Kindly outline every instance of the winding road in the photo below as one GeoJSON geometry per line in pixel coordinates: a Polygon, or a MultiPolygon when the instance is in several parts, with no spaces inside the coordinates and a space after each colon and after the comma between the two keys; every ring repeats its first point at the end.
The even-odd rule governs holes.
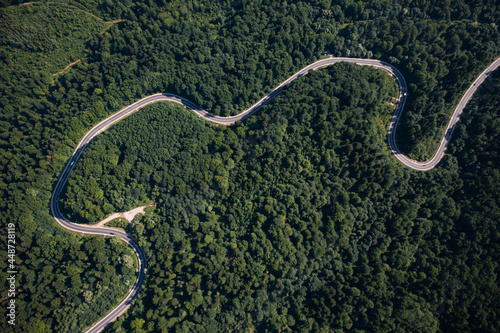
{"type": "Polygon", "coordinates": [[[378,60],[368,59],[330,57],[315,62],[305,67],[293,75],[248,109],[235,116],[227,117],[221,117],[213,115],[186,99],[173,94],[162,93],[149,96],[140,100],[112,115],[95,126],[83,137],[64,169],[54,190],[51,200],[51,210],[54,218],[59,225],[68,230],[83,234],[111,236],[118,236],[132,247],[138,258],[138,277],[134,285],[123,301],[87,331],[91,333],[100,332],[107,325],[113,321],[126,311],[139,292],[145,277],[146,267],[146,260],[142,249],[137,242],[130,234],[118,229],[107,227],[98,227],[74,223],[65,218],[59,208],[58,202],[60,194],[68,179],[71,172],[86,146],[94,137],[121,120],[148,104],[160,101],[168,101],[181,104],[201,117],[211,122],[223,125],[231,125],[250,116],[269,102],[282,91],[283,87],[298,78],[307,74],[310,70],[314,70],[340,62],[346,62],[379,68],[386,71],[395,78],[399,86],[399,99],[394,113],[389,124],[388,133],[389,146],[395,157],[403,164],[415,170],[424,171],[433,169],[443,157],[451,138],[452,133],[465,106],[479,86],[494,70],[500,66],[500,57],[495,60],[486,70],[482,72],[466,92],[457,106],[444,132],[440,145],[432,158],[423,162],[414,161],[405,156],[398,150],[395,139],[397,126],[405,104],[407,92],[407,87],[404,77],[394,66],[378,60]]]}

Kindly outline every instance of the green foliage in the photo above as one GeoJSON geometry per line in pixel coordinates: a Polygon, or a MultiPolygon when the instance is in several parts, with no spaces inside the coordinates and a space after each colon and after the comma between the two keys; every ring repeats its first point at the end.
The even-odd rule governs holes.
{"type": "Polygon", "coordinates": [[[85,42],[94,36],[106,30],[110,25],[89,13],[75,7],[62,4],[41,2],[23,6],[11,7],[0,9],[0,46],[12,76],[16,77],[19,73],[25,76],[27,71],[37,70],[51,74],[59,72],[69,64],[80,58],[85,48],[85,42]]]}
{"type": "MultiPolygon", "coordinates": [[[[437,170],[422,175],[399,166],[387,150],[385,132],[395,82],[380,73],[343,66],[319,72],[297,83],[264,111],[231,129],[213,127],[177,108],[152,106],[147,120],[138,118],[137,133],[118,132],[109,146],[94,145],[102,161],[84,156],[91,169],[78,171],[95,175],[87,179],[74,179],[67,189],[66,209],[88,220],[153,200],[159,200],[155,215],[138,216],[133,225],[134,234],[147,252],[149,271],[146,291],[136,300],[130,316],[111,325],[111,330],[146,331],[188,330],[214,332],[220,329],[284,331],[356,330],[361,331],[435,331],[495,331],[498,320],[498,138],[498,101],[490,97],[474,102],[481,116],[465,116],[452,147],[437,170]],[[163,117],[179,120],[162,123],[163,117]],[[125,140],[137,134],[133,144],[125,140]],[[113,147],[121,139],[124,146],[113,147]]],[[[455,103],[471,81],[499,52],[498,12],[495,1],[306,1],[137,1],[92,0],[84,1],[59,1],[0,9],[0,204],[2,225],[12,221],[18,229],[19,284],[30,288],[19,293],[18,332],[80,331],[116,304],[134,274],[122,264],[130,261],[116,254],[126,249],[118,240],[80,239],[61,230],[50,217],[49,198],[61,170],[84,133],[103,118],[144,96],[160,92],[175,92],[220,115],[234,114],[249,106],[302,66],[311,63],[327,49],[337,56],[377,57],[400,67],[409,84],[409,96],[398,143],[414,157],[428,156],[455,103]],[[83,60],[62,75],[52,76],[77,58],[83,60]],[[91,13],[105,20],[124,19],[111,27],[91,13]]],[[[0,6],[16,5],[18,1],[2,0],[0,6]]]]}
{"type": "MultiPolygon", "coordinates": [[[[348,64],[340,64],[315,72],[295,82],[260,112],[230,128],[211,125],[176,105],[160,103],[149,106],[118,124],[92,142],[72,175],[71,183],[85,189],[94,176],[86,173],[100,167],[109,179],[98,183],[107,203],[114,205],[112,193],[118,191],[126,202],[136,196],[131,189],[138,183],[149,198],[158,202],[156,215],[133,220],[133,235],[144,246],[148,260],[147,288],[140,302],[145,306],[116,328],[140,328],[146,331],[181,330],[190,327],[196,331],[285,331],[289,330],[310,331],[348,330],[369,331],[487,331],[495,329],[497,303],[482,303],[480,299],[495,299],[498,288],[494,274],[499,257],[496,222],[498,218],[497,176],[485,187],[454,157],[448,155],[438,169],[425,173],[414,172],[398,164],[387,148],[385,135],[381,135],[379,120],[391,113],[387,105],[396,92],[394,82],[383,72],[348,64]],[[120,151],[117,164],[104,158],[106,151],[120,151]],[[137,318],[147,318],[151,325],[142,327],[137,318]],[[125,162],[128,172],[119,172],[125,162]],[[226,179],[226,186],[220,186],[220,178],[226,179]]],[[[493,135],[467,152],[483,149],[484,175],[498,175],[496,146],[499,138],[493,135]]],[[[496,118],[498,101],[493,99],[491,106],[476,117],[496,118]]],[[[64,203],[69,208],[78,195],[69,188],[64,203]]],[[[495,121],[480,131],[498,133],[495,121]]],[[[466,135],[457,141],[463,149],[468,148],[466,135]]]]}
{"type": "MultiPolygon", "coordinates": [[[[398,4],[385,1],[375,2],[344,2],[343,6],[325,0],[310,3],[263,1],[232,2],[231,6],[213,1],[191,1],[187,3],[174,1],[167,4],[134,4],[119,29],[113,29],[91,42],[91,59],[95,62],[103,61],[102,65],[88,71],[99,71],[103,76],[95,80],[108,83],[98,88],[115,99],[125,96],[131,100],[157,92],[172,92],[187,98],[215,114],[233,115],[247,108],[297,70],[317,59],[327,49],[337,56],[378,58],[394,64],[402,71],[409,84],[408,99],[401,125],[399,142],[405,152],[418,159],[429,157],[434,151],[447,120],[464,89],[499,53],[500,35],[496,26],[498,14],[492,14],[493,2],[475,6],[464,2],[444,3],[439,8],[428,7],[428,3],[417,4],[413,2],[398,4]],[[129,82],[126,86],[116,84],[125,79],[129,82]]],[[[109,110],[115,111],[117,106],[108,101],[109,110]]]]}
{"type": "MultiPolygon", "coordinates": [[[[126,244],[93,237],[81,237],[67,232],[58,227],[50,214],[49,203],[53,187],[64,164],[71,152],[67,139],[61,140],[63,132],[67,132],[67,128],[71,107],[67,105],[55,107],[51,87],[54,72],[60,71],[70,62],[82,57],[86,41],[110,26],[99,19],[72,7],[52,2],[0,9],[0,132],[0,209],[3,213],[0,220],[4,233],[0,234],[1,253],[7,253],[7,223],[13,223],[16,228],[16,267],[18,271],[16,282],[16,327],[11,327],[5,319],[1,321],[0,328],[2,332],[78,332],[94,323],[126,295],[135,278],[135,270],[124,267],[119,261],[121,254],[132,255],[126,244]]],[[[7,261],[2,259],[0,277],[4,282],[7,277],[7,261]]],[[[6,306],[2,306],[1,317],[6,318],[6,306]]],[[[77,130],[69,128],[74,135],[77,130]]]]}
{"type": "MultiPolygon", "coordinates": [[[[17,259],[19,266],[16,298],[16,327],[12,330],[4,320],[1,329],[6,332],[43,332],[54,331],[63,332],[78,331],[93,324],[125,295],[133,284],[135,271],[131,251],[121,242],[114,242],[94,237],[89,238],[65,233],[49,234],[40,232],[40,237],[32,239],[23,235],[17,248],[19,252],[17,259]]],[[[1,261],[2,278],[6,278],[7,266],[1,261]]],[[[6,314],[3,309],[2,316],[6,314]]]]}
{"type": "Polygon", "coordinates": [[[124,230],[128,230],[129,226],[129,222],[126,219],[122,218],[117,218],[106,223],[106,226],[109,227],[115,227],[120,228],[124,230]]]}

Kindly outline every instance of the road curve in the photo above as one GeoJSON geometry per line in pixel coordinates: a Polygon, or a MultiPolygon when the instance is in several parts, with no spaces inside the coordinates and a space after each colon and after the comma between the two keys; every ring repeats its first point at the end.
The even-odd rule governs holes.
{"type": "Polygon", "coordinates": [[[59,208],[58,202],[59,196],[75,164],[80,157],[87,144],[96,136],[114,124],[148,104],[160,101],[168,101],[181,104],[201,117],[211,122],[223,125],[231,125],[250,116],[269,102],[282,91],[283,87],[296,79],[305,75],[310,71],[340,62],[346,62],[378,68],[384,70],[396,79],[399,86],[399,99],[394,113],[391,119],[388,130],[388,139],[390,148],[396,158],[403,164],[415,170],[425,171],[433,169],[441,160],[450,141],[452,133],[465,106],[479,86],[489,75],[493,71],[500,66],[500,57],[495,60],[486,70],[482,72],[466,92],[455,109],[443,135],[439,147],[432,158],[423,162],[414,161],[403,155],[397,147],[395,137],[397,126],[405,104],[407,92],[407,87],[404,77],[395,67],[382,61],[372,59],[344,58],[329,57],[315,62],[305,67],[293,75],[256,103],[236,116],[226,117],[215,116],[199,107],[190,101],[174,94],[162,93],[152,95],[144,98],[128,106],[97,124],[88,132],[79,143],[64,169],[54,190],[51,200],[51,210],[54,218],[59,225],[68,230],[84,234],[111,236],[118,236],[132,247],[138,258],[138,277],[133,287],[123,301],[87,331],[91,333],[100,332],[105,326],[113,321],[127,310],[138,293],[144,280],[146,268],[146,260],[142,249],[131,235],[121,230],[108,227],[98,227],[73,223],[64,217],[59,208]]]}

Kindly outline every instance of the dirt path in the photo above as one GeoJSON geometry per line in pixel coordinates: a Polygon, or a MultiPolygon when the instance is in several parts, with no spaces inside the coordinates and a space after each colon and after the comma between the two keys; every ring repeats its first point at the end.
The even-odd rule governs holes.
{"type": "Polygon", "coordinates": [[[94,225],[93,226],[97,227],[101,227],[105,226],[105,224],[113,220],[118,218],[122,218],[126,219],[130,224],[134,218],[137,214],[140,214],[145,215],[145,208],[156,204],[152,203],[150,204],[135,208],[126,212],[115,213],[110,215],[110,216],[105,219],[94,225]]]}
{"type": "Polygon", "coordinates": [[[28,3],[23,3],[16,5],[11,5],[7,7],[16,7],[21,6],[30,5],[36,2],[26,2],[28,3]]]}
{"type": "Polygon", "coordinates": [[[123,22],[126,20],[122,19],[118,19],[116,20],[108,21],[104,21],[104,23],[111,24],[120,23],[118,22],[123,22]]]}
{"type": "Polygon", "coordinates": [[[57,73],[51,75],[55,76],[63,73],[69,68],[77,63],[78,63],[82,60],[80,59],[77,60],[69,64],[61,71],[57,73]]]}

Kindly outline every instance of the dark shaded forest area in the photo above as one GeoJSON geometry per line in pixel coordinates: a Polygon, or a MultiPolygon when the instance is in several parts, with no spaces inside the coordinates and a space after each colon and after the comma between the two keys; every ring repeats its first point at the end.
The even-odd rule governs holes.
{"type": "MultiPolygon", "coordinates": [[[[429,173],[415,173],[397,164],[386,147],[386,127],[396,86],[385,74],[342,64],[313,74],[297,82],[261,113],[230,129],[208,125],[177,107],[156,105],[126,120],[144,141],[129,142],[131,134],[123,127],[109,140],[108,133],[96,139],[95,155],[79,162],[63,203],[70,215],[91,222],[114,210],[125,210],[150,200],[161,201],[154,215],[137,219],[132,230],[147,252],[151,268],[145,288],[133,310],[109,329],[115,331],[203,330],[212,331],[218,328],[315,331],[321,329],[380,331],[493,331],[498,318],[498,153],[498,89],[493,80],[468,107],[442,165],[429,173]]],[[[120,241],[69,234],[57,226],[50,215],[49,200],[58,176],[81,137],[100,120],[142,97],[159,92],[176,93],[219,115],[234,115],[258,100],[283,80],[327,51],[336,56],[375,58],[392,63],[402,71],[410,87],[398,141],[404,152],[419,160],[431,156],[455,104],[474,78],[499,54],[498,5],[495,1],[296,1],[54,1],[18,6],[19,1],[1,0],[0,7],[0,189],[1,224],[14,223],[17,229],[18,311],[17,332],[81,332],[122,298],[134,276],[130,250],[120,241]],[[80,59],[70,70],[63,68],[80,59]]],[[[0,261],[1,277],[5,282],[7,261],[0,261]]],[[[4,231],[0,248],[6,254],[4,231]]],[[[2,320],[2,332],[12,329],[2,320]]]]}
{"type": "Polygon", "coordinates": [[[145,250],[148,258],[149,276],[146,289],[129,319],[115,323],[109,332],[140,327],[145,331],[248,331],[327,331],[331,330],[386,331],[494,331],[498,317],[498,208],[498,143],[497,97],[488,100],[485,108],[466,116],[453,145],[454,155],[447,155],[437,170],[423,173],[412,171],[398,163],[387,148],[384,120],[394,109],[387,104],[395,94],[395,84],[384,72],[341,63],[313,73],[295,82],[261,112],[230,128],[215,126],[173,104],[157,103],[121,122],[93,142],[72,174],[63,204],[75,217],[96,216],[101,206],[117,212],[139,204],[141,199],[158,201],[155,215],[134,220],[133,233],[145,250]]]}

